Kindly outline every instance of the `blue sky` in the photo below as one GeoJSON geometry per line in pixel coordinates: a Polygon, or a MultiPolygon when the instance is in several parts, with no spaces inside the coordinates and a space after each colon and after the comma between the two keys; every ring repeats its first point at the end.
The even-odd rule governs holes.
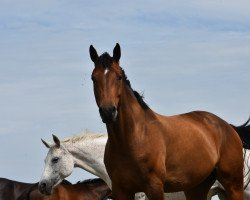
{"type": "MultiPolygon", "coordinates": [[[[116,42],[120,43],[122,52],[121,63],[134,89],[144,93],[145,100],[153,110],[166,115],[172,115],[197,110],[206,110],[216,114],[231,123],[238,125],[246,121],[250,114],[249,94],[250,76],[250,15],[249,10],[250,2],[245,0],[234,1],[230,0],[192,1],[122,1],[68,1],[64,0],[36,1],[27,0],[21,1],[0,0],[0,94],[0,151],[0,176],[27,182],[34,182],[40,179],[43,168],[43,161],[47,151],[40,141],[40,137],[50,141],[52,132],[62,138],[86,130],[97,132],[106,132],[105,127],[101,122],[95,102],[90,77],[93,65],[89,57],[88,50],[90,43],[95,46],[99,54],[105,51],[112,52],[116,42]]],[[[70,179],[74,182],[78,180],[80,175],[81,179],[89,178],[89,174],[77,170],[70,179]]]]}

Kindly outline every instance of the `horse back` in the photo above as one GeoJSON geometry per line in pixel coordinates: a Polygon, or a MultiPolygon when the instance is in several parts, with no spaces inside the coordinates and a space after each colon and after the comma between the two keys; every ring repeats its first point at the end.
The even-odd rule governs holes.
{"type": "Polygon", "coordinates": [[[14,200],[14,189],[13,182],[10,180],[4,178],[0,178],[0,200],[14,200]]]}
{"type": "Polygon", "coordinates": [[[226,147],[230,148],[230,144],[237,145],[242,148],[242,143],[240,138],[236,131],[234,130],[232,126],[222,119],[215,115],[211,113],[203,111],[194,111],[187,113],[168,117],[160,116],[160,120],[164,130],[162,136],[164,137],[167,144],[170,145],[171,142],[175,144],[179,142],[182,142],[183,147],[193,145],[198,142],[202,142],[203,147],[205,145],[212,149],[216,149],[218,154],[226,147]]]}
{"type": "Polygon", "coordinates": [[[31,183],[25,183],[12,180],[11,180],[4,178],[0,178],[0,200],[14,200],[18,199],[19,196],[28,188],[34,184],[31,183]]]}

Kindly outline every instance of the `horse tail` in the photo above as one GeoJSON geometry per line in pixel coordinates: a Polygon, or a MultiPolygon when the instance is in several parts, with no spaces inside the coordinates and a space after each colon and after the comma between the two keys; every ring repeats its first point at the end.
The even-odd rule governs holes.
{"type": "Polygon", "coordinates": [[[250,122],[249,124],[250,120],[250,116],[249,119],[243,124],[239,126],[235,126],[231,124],[230,124],[238,134],[239,135],[241,139],[243,144],[243,148],[248,149],[250,149],[250,122]]]}

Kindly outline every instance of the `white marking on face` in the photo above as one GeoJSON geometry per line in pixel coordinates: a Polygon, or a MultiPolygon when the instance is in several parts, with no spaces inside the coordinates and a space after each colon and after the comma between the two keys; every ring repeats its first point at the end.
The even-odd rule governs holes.
{"type": "Polygon", "coordinates": [[[105,69],[104,74],[105,76],[107,74],[109,70],[107,69],[105,69]]]}

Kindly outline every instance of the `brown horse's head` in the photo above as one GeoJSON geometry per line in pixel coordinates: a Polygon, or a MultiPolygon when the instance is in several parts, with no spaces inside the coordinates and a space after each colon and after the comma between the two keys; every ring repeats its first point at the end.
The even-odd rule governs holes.
{"type": "Polygon", "coordinates": [[[117,108],[119,103],[119,99],[121,92],[123,81],[122,81],[124,76],[121,68],[119,65],[119,61],[121,54],[120,47],[118,43],[117,43],[113,51],[113,58],[108,53],[104,53],[100,57],[94,47],[91,45],[89,50],[91,59],[95,65],[94,69],[92,73],[92,79],[93,81],[95,98],[97,103],[102,120],[105,123],[111,122],[116,120],[117,114],[117,108]]]}

